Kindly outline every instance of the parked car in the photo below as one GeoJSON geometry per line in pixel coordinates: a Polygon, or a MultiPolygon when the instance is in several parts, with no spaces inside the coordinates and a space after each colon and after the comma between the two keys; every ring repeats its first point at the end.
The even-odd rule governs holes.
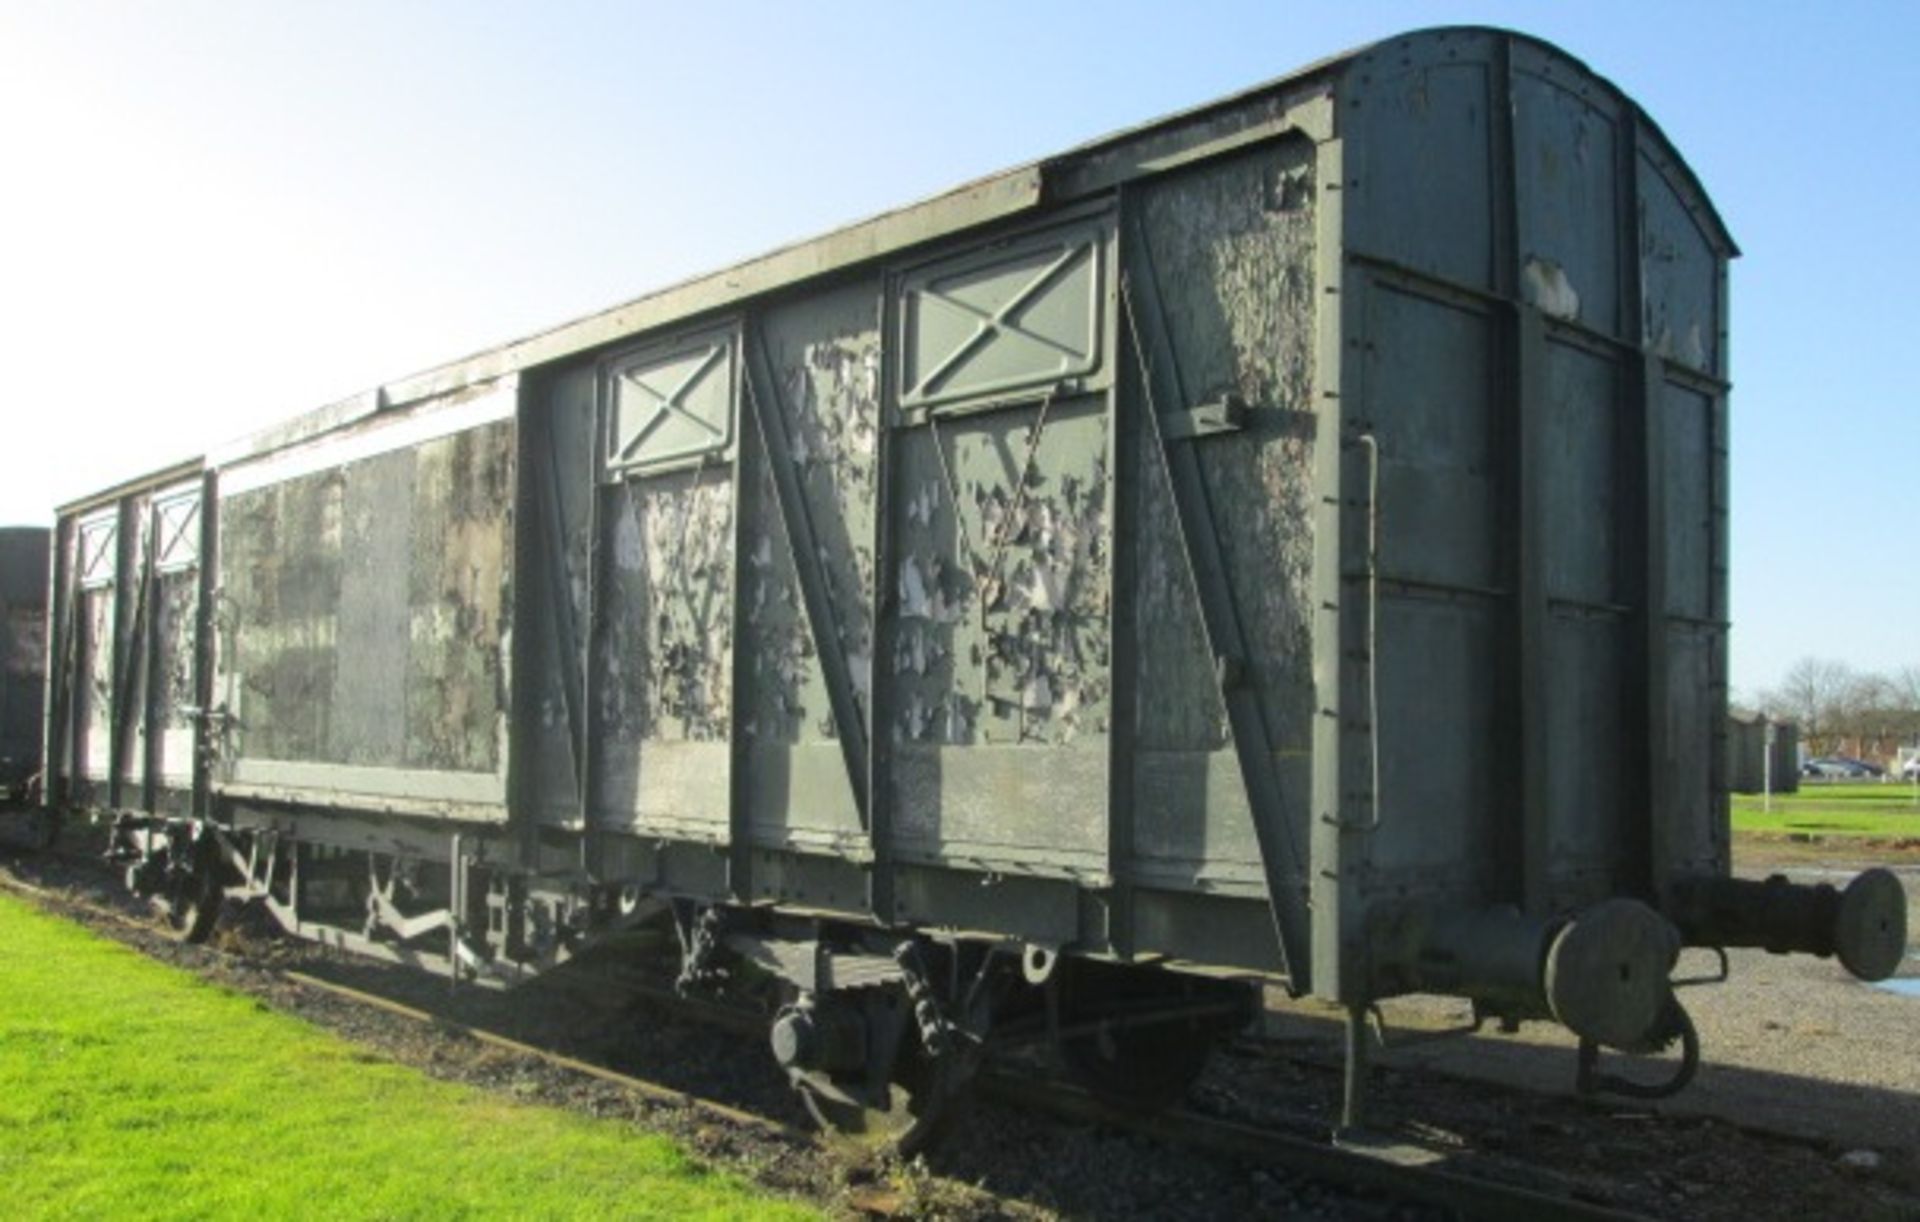
{"type": "Polygon", "coordinates": [[[1815,779],[1864,779],[1880,774],[1882,770],[1864,762],[1847,757],[1819,757],[1807,761],[1802,765],[1801,776],[1815,779]]]}
{"type": "Polygon", "coordinates": [[[1916,755],[1907,759],[1901,768],[1900,775],[1902,779],[1920,781],[1920,755],[1916,755]]]}

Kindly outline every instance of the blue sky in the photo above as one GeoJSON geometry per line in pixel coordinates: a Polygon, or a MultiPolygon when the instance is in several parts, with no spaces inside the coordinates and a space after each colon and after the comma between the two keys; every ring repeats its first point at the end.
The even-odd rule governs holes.
{"type": "Polygon", "coordinates": [[[1703,180],[1746,252],[1733,271],[1733,680],[1739,693],[1769,685],[1802,654],[1879,670],[1920,662],[1920,429],[1904,363],[1920,317],[1906,291],[1920,280],[1910,229],[1920,157],[1920,126],[1911,117],[1920,4],[1141,4],[651,4],[366,2],[0,0],[0,363],[8,378],[0,522],[46,520],[51,504],[324,402],[1086,139],[1286,73],[1310,61],[1404,29],[1451,22],[1508,25],[1554,41],[1620,84],[1661,123],[1703,180]]]}

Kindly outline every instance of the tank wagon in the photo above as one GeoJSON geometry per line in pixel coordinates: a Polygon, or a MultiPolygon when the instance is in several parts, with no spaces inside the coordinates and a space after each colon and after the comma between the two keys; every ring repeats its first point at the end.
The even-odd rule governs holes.
{"type": "Polygon", "coordinates": [[[658,920],[678,931],[684,985],[770,997],[772,1049],[823,1123],[913,1144],[924,1139],[988,1047],[1035,1038],[1095,1090],[1147,1106],[1176,1096],[1268,982],[1347,1008],[1351,1122],[1358,1120],[1369,1005],[1408,991],[1469,997],[1482,1017],[1561,1021],[1582,1037],[1581,1085],[1661,1091],[1683,1083],[1699,1052],[1670,977],[1683,944],[1831,953],[1868,978],[1891,972],[1905,945],[1905,898],[1883,871],[1836,890],[1730,880],[1726,794],[1727,230],[1680,155],[1626,94],[1552,46],[1504,31],[1448,28],[1408,35],[325,408],[59,513],[49,748],[54,803],[110,817],[128,878],[186,937],[204,936],[223,897],[258,901],[292,933],[484,983],[527,979],[601,936],[658,920]],[[1679,1042],[1678,1071],[1649,1086],[1599,1072],[1599,1048],[1646,1052],[1679,1042]]]}

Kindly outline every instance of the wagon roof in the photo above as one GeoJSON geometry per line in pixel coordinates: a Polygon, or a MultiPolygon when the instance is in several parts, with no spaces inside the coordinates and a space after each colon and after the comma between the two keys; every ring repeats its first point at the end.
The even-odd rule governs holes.
{"type": "Polygon", "coordinates": [[[984,177],[925,199],[766,253],[716,272],[696,276],[517,340],[442,364],[271,426],[214,450],[207,462],[217,465],[283,448],[390,409],[554,361],[663,325],[731,306],[816,276],[842,271],[966,229],[1083,195],[1134,175],[1155,172],[1167,163],[1218,151],[1277,130],[1288,108],[1329,95],[1346,67],[1380,50],[1464,37],[1491,36],[1531,45],[1591,78],[1638,114],[1644,136],[1662,148],[1703,223],[1727,254],[1738,254],[1726,227],[1693,173],[1654,122],[1619,88],[1552,44],[1514,31],[1478,26],[1449,26],[1397,35],[1320,60],[1266,83],[1081,144],[1059,154],[984,177]]]}

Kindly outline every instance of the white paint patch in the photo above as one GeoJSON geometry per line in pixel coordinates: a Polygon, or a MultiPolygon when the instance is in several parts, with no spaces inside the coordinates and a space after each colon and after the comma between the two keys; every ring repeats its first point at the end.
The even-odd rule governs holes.
{"type": "Polygon", "coordinates": [[[958,698],[949,701],[946,711],[946,739],[951,744],[965,744],[971,739],[971,726],[967,713],[959,705],[958,698]]]}
{"type": "Polygon", "coordinates": [[[640,530],[633,513],[627,512],[620,515],[615,530],[615,551],[616,563],[621,570],[636,572],[644,570],[646,560],[645,550],[640,530]]]}
{"type": "Polygon", "coordinates": [[[1024,687],[1021,692],[1021,704],[1027,710],[1037,712],[1051,711],[1054,703],[1054,696],[1047,675],[1041,674],[1033,677],[1024,687]]]}
{"type": "Polygon", "coordinates": [[[847,658],[848,669],[857,695],[863,701],[870,696],[872,688],[871,680],[872,658],[868,653],[850,653],[847,658]]]}
{"type": "Polygon", "coordinates": [[[934,561],[931,576],[924,576],[915,557],[909,556],[902,562],[899,580],[900,618],[925,620],[946,624],[957,622],[964,612],[959,604],[950,604],[940,586],[940,570],[938,560],[934,561]]]}
{"type": "Polygon", "coordinates": [[[1037,611],[1053,611],[1062,607],[1062,600],[1060,588],[1061,578],[1052,569],[1036,567],[1032,572],[1025,593],[1027,607],[1037,611]]]}
{"type": "Polygon", "coordinates": [[[1524,267],[1523,286],[1526,300],[1549,316],[1566,321],[1577,320],[1580,310],[1580,297],[1562,267],[1553,261],[1529,256],[1524,267]]]}
{"type": "Polygon", "coordinates": [[[924,579],[915,558],[909,555],[902,562],[899,581],[899,593],[901,601],[900,615],[904,619],[930,619],[930,606],[924,579]]]}
{"type": "Polygon", "coordinates": [[[1705,348],[1699,323],[1696,321],[1689,326],[1682,359],[1695,368],[1705,369],[1707,364],[1705,348]]]}

